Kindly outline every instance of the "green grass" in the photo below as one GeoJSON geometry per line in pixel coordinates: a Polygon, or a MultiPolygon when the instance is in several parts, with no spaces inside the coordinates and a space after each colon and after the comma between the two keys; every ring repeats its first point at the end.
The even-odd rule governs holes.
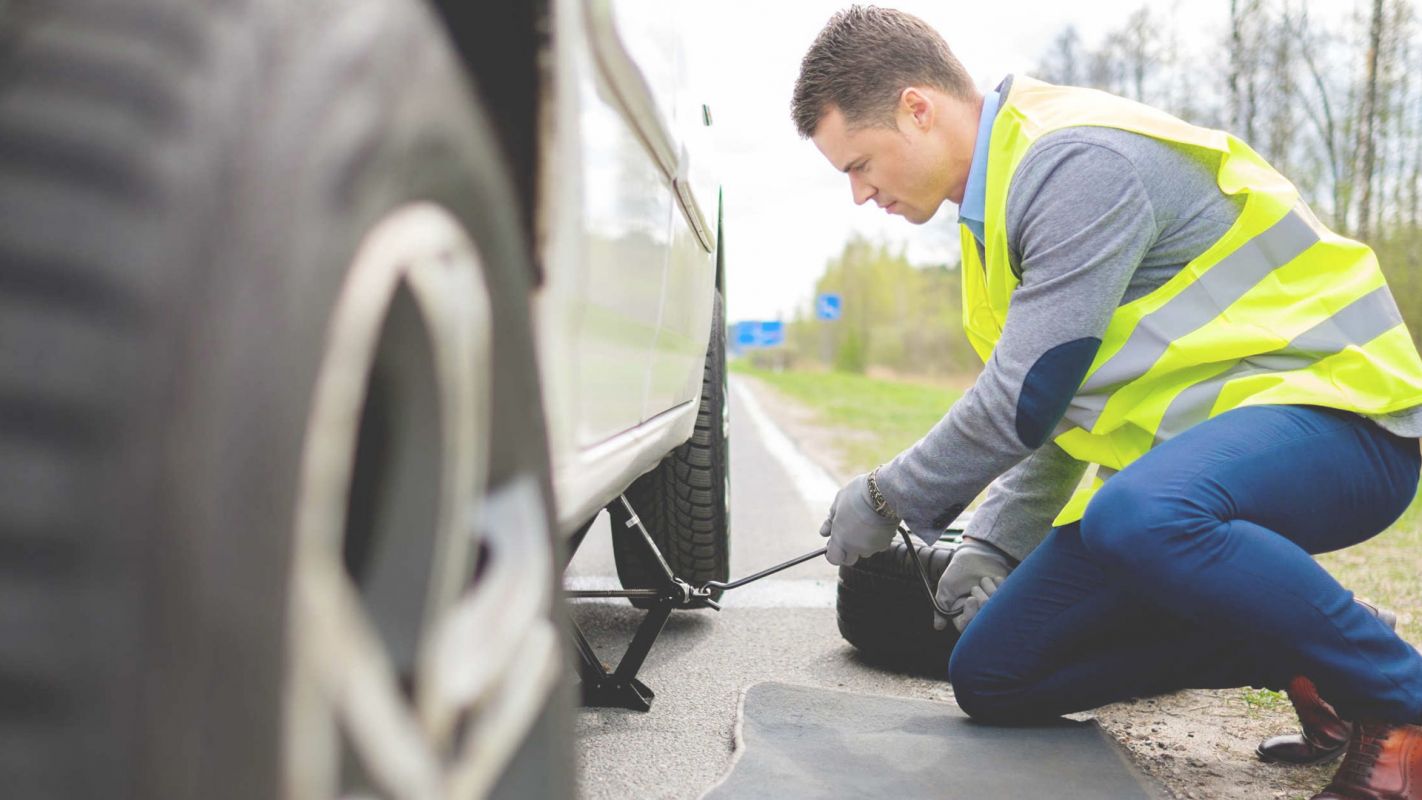
{"type": "Polygon", "coordinates": [[[1262,689],[1246,689],[1241,691],[1241,696],[1248,710],[1252,711],[1259,710],[1273,710],[1287,707],[1288,703],[1287,697],[1283,693],[1262,689]]]}
{"type": "Polygon", "coordinates": [[[841,433],[834,439],[848,465],[856,471],[866,471],[888,460],[918,440],[938,422],[962,393],[938,386],[902,381],[891,381],[842,372],[774,371],[751,367],[742,360],[732,361],[731,371],[753,376],[809,408],[815,415],[814,422],[841,433]]]}
{"type": "Polygon", "coordinates": [[[1412,506],[1385,532],[1362,544],[1318,557],[1318,561],[1344,585],[1360,596],[1395,612],[1398,616],[1398,633],[1414,644],[1422,641],[1422,556],[1422,503],[1415,499],[1412,506]]]}

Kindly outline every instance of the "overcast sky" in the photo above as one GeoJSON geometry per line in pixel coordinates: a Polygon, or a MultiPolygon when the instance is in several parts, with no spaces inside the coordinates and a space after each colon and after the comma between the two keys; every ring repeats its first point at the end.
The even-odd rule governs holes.
{"type": "MultiPolygon", "coordinates": [[[[728,261],[728,319],[733,320],[788,318],[809,300],[815,281],[853,232],[905,246],[913,263],[941,263],[956,259],[956,206],[946,202],[934,219],[921,227],[887,215],[872,204],[854,206],[847,178],[832,168],[810,142],[799,139],[789,118],[789,100],[801,57],[832,12],[850,4],[845,0],[719,0],[697,4],[690,64],[706,80],[717,144],[717,170],[724,186],[728,261]]],[[[991,89],[1008,73],[1032,73],[1041,55],[1066,25],[1075,24],[1086,47],[1096,47],[1106,31],[1118,27],[1143,0],[882,0],[877,4],[914,13],[936,27],[982,89],[991,89]]],[[[1186,52],[1204,53],[1225,34],[1229,0],[1148,0],[1147,4],[1178,31],[1186,52]]],[[[1356,0],[1306,0],[1314,18],[1346,19],[1356,0]]]]}

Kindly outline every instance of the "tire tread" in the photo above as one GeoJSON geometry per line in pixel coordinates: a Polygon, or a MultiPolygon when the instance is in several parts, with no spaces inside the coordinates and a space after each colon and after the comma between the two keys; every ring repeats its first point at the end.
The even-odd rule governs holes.
{"type": "MultiPolygon", "coordinates": [[[[721,435],[722,414],[726,413],[724,390],[725,370],[723,302],[718,292],[715,298],[711,337],[702,377],[701,396],[693,436],[666,456],[656,468],[636,480],[625,493],[676,576],[694,585],[711,580],[725,580],[729,574],[729,509],[724,501],[728,469],[728,447],[721,435]]],[[[626,528],[627,515],[618,502],[609,506],[612,517],[614,554],[620,579],[625,588],[642,588],[658,586],[657,570],[647,559],[635,529],[626,528]]],[[[647,604],[639,601],[634,604],[644,608],[647,604]]]]}

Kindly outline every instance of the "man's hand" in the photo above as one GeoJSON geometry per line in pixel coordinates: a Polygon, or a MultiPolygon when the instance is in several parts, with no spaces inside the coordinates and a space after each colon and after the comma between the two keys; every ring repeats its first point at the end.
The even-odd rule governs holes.
{"type": "Polygon", "coordinates": [[[832,565],[853,565],[858,559],[885,550],[892,541],[898,526],[898,518],[882,516],[876,512],[870,494],[867,474],[861,474],[850,480],[838,493],[820,530],[820,535],[829,537],[826,558],[832,565]]]}
{"type": "MultiPolygon", "coordinates": [[[[939,581],[936,597],[938,603],[954,611],[963,610],[952,621],[960,634],[1014,568],[1016,563],[1005,554],[993,547],[978,540],[966,537],[958,547],[939,581]]],[[[945,630],[948,620],[935,611],[935,630],[945,630]]]]}

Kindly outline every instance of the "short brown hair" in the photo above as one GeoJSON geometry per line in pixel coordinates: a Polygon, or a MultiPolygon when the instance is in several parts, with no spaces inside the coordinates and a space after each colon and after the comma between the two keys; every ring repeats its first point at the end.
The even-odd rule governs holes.
{"type": "Polygon", "coordinates": [[[903,88],[913,85],[928,85],[967,100],[977,93],[967,73],[942,38],[931,26],[913,15],[891,9],[854,5],[833,15],[804,56],[792,98],[792,116],[801,137],[810,138],[830,106],[838,107],[850,126],[893,125],[893,115],[903,88]]]}

